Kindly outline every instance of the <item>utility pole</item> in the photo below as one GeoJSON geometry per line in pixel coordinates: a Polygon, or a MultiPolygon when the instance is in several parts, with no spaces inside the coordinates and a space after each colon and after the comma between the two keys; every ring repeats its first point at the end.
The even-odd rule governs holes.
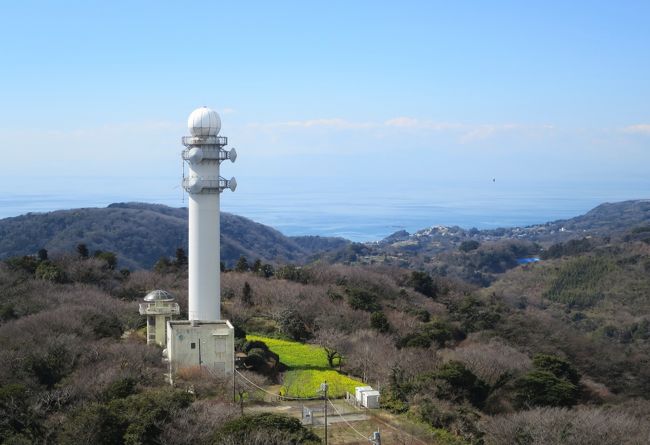
{"type": "Polygon", "coordinates": [[[328,395],[327,397],[328,385],[326,381],[322,383],[320,388],[324,395],[324,415],[325,437],[325,445],[329,444],[328,443],[328,428],[327,411],[328,395]]]}
{"type": "Polygon", "coordinates": [[[237,373],[236,369],[233,369],[233,403],[236,403],[236,373],[237,373]]]}

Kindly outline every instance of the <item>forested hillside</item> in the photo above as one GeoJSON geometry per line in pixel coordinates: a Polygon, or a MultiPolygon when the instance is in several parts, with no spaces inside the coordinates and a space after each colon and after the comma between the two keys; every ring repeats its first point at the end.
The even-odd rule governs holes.
{"type": "MultiPolygon", "coordinates": [[[[162,257],[172,257],[179,246],[187,252],[187,209],[140,203],[119,203],[103,208],[86,208],[25,215],[0,220],[0,259],[14,256],[36,254],[41,247],[47,249],[51,255],[71,251],[79,244],[86,244],[90,250],[112,251],[117,254],[122,268],[150,268],[162,257]]],[[[221,212],[221,259],[227,264],[233,264],[241,254],[270,262],[304,262],[316,253],[346,245],[346,241],[341,239],[314,237],[299,237],[294,240],[271,228],[242,217],[221,212]]]]}
{"type": "MultiPolygon", "coordinates": [[[[312,264],[306,267],[266,264],[243,258],[222,275],[222,313],[237,327],[237,348],[244,357],[241,371],[260,386],[279,385],[290,389],[297,369],[304,374],[328,368],[382,389],[382,410],[414,428],[421,441],[448,444],[644,444],[650,436],[650,373],[650,241],[644,228],[635,228],[614,239],[551,245],[540,262],[514,266],[495,274],[489,285],[478,285],[425,270],[408,270],[389,265],[312,264]],[[288,368],[304,359],[272,352],[281,342],[262,343],[264,338],[297,341],[323,350],[328,359],[317,368],[288,368]]],[[[238,420],[237,406],[232,405],[232,384],[198,371],[177,376],[175,390],[164,383],[160,348],[146,346],[136,303],[151,289],[163,288],[177,295],[183,318],[187,309],[186,265],[172,262],[156,271],[116,271],[106,257],[82,257],[74,249],[65,256],[16,257],[0,264],[0,438],[7,443],[95,443],[228,444],[247,436],[248,443],[265,443],[245,426],[258,423],[269,443],[318,442],[310,433],[276,418],[238,420]]],[[[259,397],[248,389],[242,390],[248,407],[259,397]]],[[[445,256],[434,258],[442,268],[445,256]]]]}

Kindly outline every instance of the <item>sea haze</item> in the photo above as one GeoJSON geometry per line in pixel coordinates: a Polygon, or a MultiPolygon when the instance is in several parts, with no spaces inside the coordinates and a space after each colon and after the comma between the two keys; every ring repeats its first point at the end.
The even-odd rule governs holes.
{"type": "MultiPolygon", "coordinates": [[[[604,202],[650,198],[650,181],[635,181],[601,184],[574,181],[561,184],[537,183],[533,181],[511,181],[495,178],[471,181],[442,182],[417,180],[397,182],[389,178],[385,181],[348,181],[320,179],[290,179],[239,177],[236,193],[224,192],[221,203],[222,210],[240,215],[273,227],[288,235],[308,235],[339,236],[355,241],[375,241],[401,229],[411,232],[435,225],[487,228],[524,226],[577,216],[604,202]]],[[[65,185],[41,188],[42,192],[4,192],[0,198],[0,217],[8,217],[26,213],[83,207],[102,207],[114,202],[138,201],[159,203],[175,207],[187,206],[187,197],[182,194],[175,178],[143,178],[137,181],[95,178],[70,178],[65,185]]]]}

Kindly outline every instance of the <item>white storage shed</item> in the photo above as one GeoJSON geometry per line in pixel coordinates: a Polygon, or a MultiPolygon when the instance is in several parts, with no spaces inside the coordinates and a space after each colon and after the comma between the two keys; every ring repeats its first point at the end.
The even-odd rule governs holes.
{"type": "Polygon", "coordinates": [[[380,392],[377,390],[362,391],[362,400],[361,405],[367,408],[374,409],[379,408],[379,404],[380,392]]]}
{"type": "Polygon", "coordinates": [[[368,391],[372,390],[372,386],[361,386],[355,388],[355,399],[358,404],[361,404],[363,400],[362,398],[362,394],[364,391],[368,391]]]}

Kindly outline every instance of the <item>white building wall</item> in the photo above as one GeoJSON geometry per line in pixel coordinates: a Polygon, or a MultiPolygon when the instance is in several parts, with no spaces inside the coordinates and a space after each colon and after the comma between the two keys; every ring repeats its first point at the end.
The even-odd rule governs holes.
{"type": "Polygon", "coordinates": [[[234,328],[228,321],[196,322],[194,326],[187,320],[168,321],[167,338],[167,355],[170,359],[170,371],[172,375],[182,368],[202,366],[228,375],[234,372],[234,328]]]}

